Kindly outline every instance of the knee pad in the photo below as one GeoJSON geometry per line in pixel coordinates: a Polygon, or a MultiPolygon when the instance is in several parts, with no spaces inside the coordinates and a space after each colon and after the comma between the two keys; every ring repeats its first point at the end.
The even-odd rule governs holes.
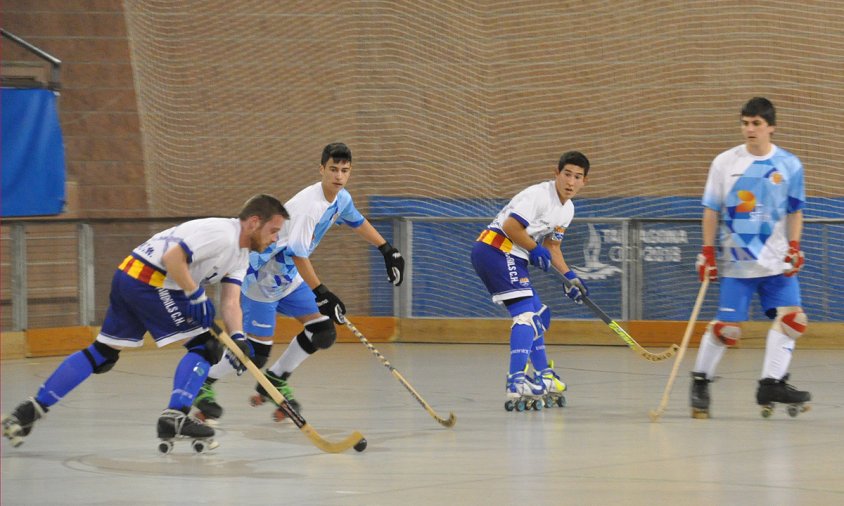
{"type": "Polygon", "coordinates": [[[514,317],[511,328],[517,325],[523,325],[531,327],[534,333],[534,337],[541,335],[544,329],[541,322],[538,314],[531,312],[523,312],[514,317]]]}
{"type": "Polygon", "coordinates": [[[551,320],[551,314],[550,310],[547,305],[543,304],[537,314],[545,332],[550,328],[551,320]]]}
{"type": "Polygon", "coordinates": [[[720,342],[729,347],[735,346],[741,337],[741,328],[739,324],[735,322],[724,322],[716,320],[710,323],[710,328],[713,334],[720,342]]]}
{"type": "Polygon", "coordinates": [[[310,322],[305,325],[305,334],[311,334],[309,338],[315,349],[326,349],[332,346],[336,340],[336,331],[334,323],[326,317],[326,319],[310,322]]]}
{"type": "Polygon", "coordinates": [[[115,349],[96,340],[92,345],[87,348],[82,350],[83,353],[90,363],[93,369],[93,373],[100,374],[107,372],[113,368],[119,358],[119,354],[120,350],[115,349]],[[97,358],[102,356],[102,360],[97,358]]]}
{"type": "Polygon", "coordinates": [[[262,368],[268,361],[272,346],[272,344],[249,337],[248,338],[252,345],[255,353],[251,360],[258,368],[262,368]]]}
{"type": "Polygon", "coordinates": [[[802,308],[793,306],[789,307],[777,307],[777,316],[772,327],[776,330],[795,340],[802,336],[806,329],[808,323],[808,319],[802,308]]]}
{"type": "Polygon", "coordinates": [[[184,346],[190,351],[198,354],[204,358],[209,364],[213,365],[220,361],[225,351],[225,346],[221,343],[209,332],[205,332],[189,340],[184,346]]]}

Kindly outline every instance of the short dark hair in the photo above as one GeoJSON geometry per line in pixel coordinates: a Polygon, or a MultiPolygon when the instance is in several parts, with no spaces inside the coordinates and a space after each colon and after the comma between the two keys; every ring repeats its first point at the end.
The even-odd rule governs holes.
{"type": "Polygon", "coordinates": [[[751,117],[758,116],[764,119],[768,124],[772,126],[776,125],[776,111],[772,102],[766,98],[762,97],[752,97],[743,107],[741,111],[740,117],[751,117]]]}
{"type": "Polygon", "coordinates": [[[271,219],[274,215],[281,215],[284,219],[289,219],[289,214],[281,202],[273,196],[265,194],[257,194],[248,199],[237,216],[241,220],[246,220],[252,216],[258,216],[261,222],[265,223],[271,219]]]}
{"type": "Polygon", "coordinates": [[[590,163],[587,157],[582,153],[578,151],[568,151],[561,156],[558,165],[558,172],[562,171],[566,164],[570,164],[575,165],[584,169],[584,176],[588,175],[588,172],[590,167],[590,163]]]}
{"type": "Polygon", "coordinates": [[[322,152],[321,165],[324,166],[330,158],[336,162],[347,161],[350,163],[352,162],[352,153],[348,146],[343,143],[338,142],[326,145],[322,152]]]}

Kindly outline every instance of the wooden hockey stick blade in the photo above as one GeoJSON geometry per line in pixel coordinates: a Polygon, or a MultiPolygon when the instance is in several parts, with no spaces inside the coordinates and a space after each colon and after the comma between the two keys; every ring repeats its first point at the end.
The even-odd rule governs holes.
{"type": "MultiPolygon", "coordinates": [[[[600,319],[634,351],[641,357],[647,360],[654,362],[662,361],[671,357],[675,354],[678,348],[677,344],[672,344],[668,349],[658,353],[654,353],[649,351],[643,347],[627,332],[616,322],[612,319],[586,295],[582,295],[582,299],[585,305],[600,319]]],[[[566,286],[572,286],[569,281],[557,268],[553,268],[561,277],[566,286]]]]}
{"type": "Polygon", "coordinates": [[[304,418],[298,413],[252,361],[244,355],[228,334],[215,323],[212,327],[218,340],[223,343],[234,356],[241,362],[278,406],[308,438],[316,447],[327,453],[339,453],[354,447],[363,441],[365,437],[357,430],[339,442],[328,441],[306,422],[304,418]]]}
{"type": "Polygon", "coordinates": [[[680,345],[679,350],[666,385],[658,408],[650,411],[649,415],[652,422],[658,421],[666,409],[671,391],[686,350],[703,302],[709,283],[709,279],[707,275],[701,284],[697,297],[680,345]]]}
{"type": "Polygon", "coordinates": [[[452,411],[447,419],[441,417],[436,412],[421,396],[398,371],[366,338],[347,318],[344,323],[360,341],[365,346],[387,367],[396,378],[437,422],[446,427],[452,427],[456,422],[456,417],[452,411]]]}

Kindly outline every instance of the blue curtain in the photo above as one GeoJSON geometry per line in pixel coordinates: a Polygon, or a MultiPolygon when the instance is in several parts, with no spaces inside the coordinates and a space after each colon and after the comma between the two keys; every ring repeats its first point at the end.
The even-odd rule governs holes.
{"type": "Polygon", "coordinates": [[[65,184],[66,174],[64,150],[57,109],[57,96],[51,90],[1,88],[0,93],[0,178],[2,182],[0,189],[0,217],[10,217],[56,215],[62,212],[65,202],[65,184]]]}

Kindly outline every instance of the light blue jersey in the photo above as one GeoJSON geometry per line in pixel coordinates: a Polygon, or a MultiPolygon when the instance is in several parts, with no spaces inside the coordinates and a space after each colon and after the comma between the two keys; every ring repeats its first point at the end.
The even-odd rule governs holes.
{"type": "Polygon", "coordinates": [[[291,218],[285,221],[278,240],[261,253],[251,252],[249,261],[250,266],[243,283],[242,293],[254,301],[273,302],[280,300],[299,286],[302,281],[292,257],[309,257],[333,224],[345,224],[354,228],[361,226],[366,219],[355,209],[351,195],[343,188],[332,202],[327,201],[321,186],[321,181],[305,188],[284,204],[291,218]]]}
{"type": "Polygon", "coordinates": [[[768,155],[760,157],[750,154],[743,144],[722,153],[713,161],[707,181],[702,202],[704,206],[721,214],[720,246],[722,253],[722,265],[719,270],[724,277],[751,278],[782,274],[787,266],[784,262],[788,247],[786,216],[803,209],[806,201],[802,163],[795,155],[774,145],[768,155]]]}

